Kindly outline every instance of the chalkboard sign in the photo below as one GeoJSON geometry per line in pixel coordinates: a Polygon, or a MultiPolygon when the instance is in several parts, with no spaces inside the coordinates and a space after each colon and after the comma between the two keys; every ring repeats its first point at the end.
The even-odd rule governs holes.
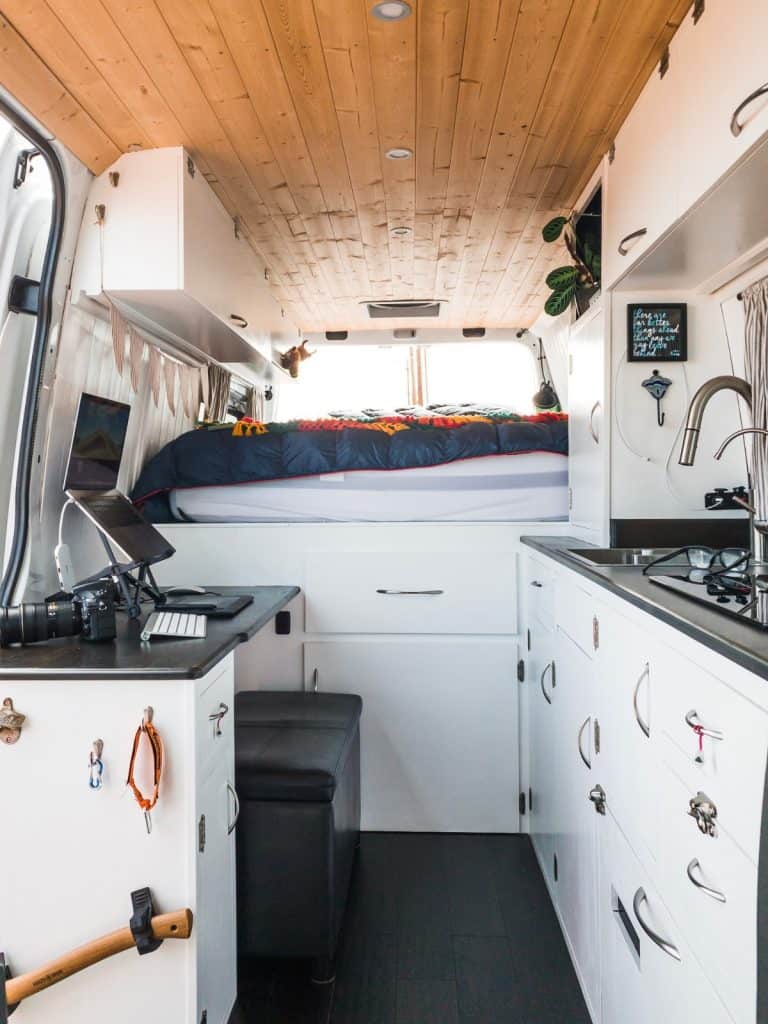
{"type": "Polygon", "coordinates": [[[629,304],[627,308],[628,320],[628,361],[683,361],[687,360],[687,305],[684,303],[648,304],[629,304]]]}

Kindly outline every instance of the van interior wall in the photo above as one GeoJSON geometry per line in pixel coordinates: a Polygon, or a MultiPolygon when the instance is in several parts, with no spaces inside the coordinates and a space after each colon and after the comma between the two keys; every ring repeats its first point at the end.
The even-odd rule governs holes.
{"type": "Polygon", "coordinates": [[[5,552],[8,541],[8,514],[12,502],[14,471],[12,461],[16,447],[36,320],[32,316],[10,312],[8,306],[9,290],[12,278],[17,275],[38,280],[41,273],[52,217],[52,185],[44,160],[36,158],[23,186],[12,188],[18,153],[31,147],[29,142],[0,117],[0,226],[0,294],[2,301],[0,308],[0,436],[3,440],[0,477],[0,552],[5,552]]]}
{"type": "MultiPolygon", "coordinates": [[[[570,310],[557,317],[551,317],[543,312],[526,334],[526,339],[534,343],[536,338],[541,338],[546,359],[545,372],[549,372],[551,380],[560,401],[560,406],[566,412],[568,408],[568,334],[572,315],[570,310]]],[[[538,346],[534,345],[534,352],[538,356],[538,346]]]]}
{"type": "MultiPolygon", "coordinates": [[[[720,517],[744,518],[741,512],[714,513],[704,509],[704,494],[716,487],[731,487],[747,483],[747,469],[743,446],[735,441],[718,463],[712,456],[723,439],[731,432],[750,424],[750,412],[731,391],[722,391],[714,396],[704,417],[696,461],[692,468],[678,465],[681,436],[690,399],[701,384],[715,375],[744,374],[744,317],[742,305],[736,297],[737,287],[732,285],[715,295],[614,292],[612,299],[613,345],[611,363],[611,382],[613,427],[612,462],[612,514],[613,518],[720,517]],[[627,362],[627,304],[641,302],[688,302],[688,360],[684,362],[627,362]],[[673,382],[661,404],[665,417],[663,427],[657,425],[656,404],[641,385],[656,369],[673,382]]],[[[750,276],[754,281],[768,272],[768,266],[750,276]]]]}
{"type": "MultiPolygon", "coordinates": [[[[38,600],[58,589],[53,553],[57,542],[60,513],[65,500],[63,490],[66,466],[78,402],[83,391],[130,404],[131,412],[118,486],[125,493],[129,492],[144,463],[166,443],[192,427],[196,418],[185,415],[177,387],[175,412],[171,411],[163,386],[156,406],[149,384],[147,350],[140,370],[137,393],[132,389],[127,358],[121,376],[116,368],[109,323],[69,303],[66,310],[56,353],[45,434],[45,447],[42,459],[44,474],[36,535],[31,554],[26,599],[38,600]]],[[[71,507],[66,510],[63,526],[63,539],[70,547],[76,576],[81,579],[105,565],[105,553],[95,529],[76,508],[71,507]]]]}

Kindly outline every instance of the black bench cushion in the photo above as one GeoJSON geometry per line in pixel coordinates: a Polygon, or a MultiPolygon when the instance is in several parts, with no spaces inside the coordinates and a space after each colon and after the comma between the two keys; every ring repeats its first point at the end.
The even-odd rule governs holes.
{"type": "Polygon", "coordinates": [[[240,693],[236,699],[236,767],[238,793],[245,800],[332,802],[357,730],[362,707],[362,699],[356,695],[259,691],[240,693]]]}

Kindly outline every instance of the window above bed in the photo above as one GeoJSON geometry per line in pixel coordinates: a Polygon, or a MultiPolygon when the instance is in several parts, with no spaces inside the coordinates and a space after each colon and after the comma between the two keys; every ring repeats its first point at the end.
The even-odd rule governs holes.
{"type": "Polygon", "coordinates": [[[369,409],[388,411],[415,405],[473,403],[477,405],[502,406],[524,414],[532,411],[532,397],[537,387],[535,358],[529,346],[514,340],[507,342],[444,343],[420,346],[402,345],[336,345],[318,346],[315,357],[303,363],[299,379],[280,378],[275,419],[281,420],[322,418],[336,412],[369,409]]]}

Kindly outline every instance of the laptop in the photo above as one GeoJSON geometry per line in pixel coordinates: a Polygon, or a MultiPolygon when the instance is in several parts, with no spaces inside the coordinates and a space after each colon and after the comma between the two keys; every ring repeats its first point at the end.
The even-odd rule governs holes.
{"type": "Polygon", "coordinates": [[[83,393],[80,400],[65,478],[65,492],[102,533],[122,551],[131,562],[151,565],[170,557],[175,553],[175,549],[116,487],[130,414],[130,405],[83,393]]]}

